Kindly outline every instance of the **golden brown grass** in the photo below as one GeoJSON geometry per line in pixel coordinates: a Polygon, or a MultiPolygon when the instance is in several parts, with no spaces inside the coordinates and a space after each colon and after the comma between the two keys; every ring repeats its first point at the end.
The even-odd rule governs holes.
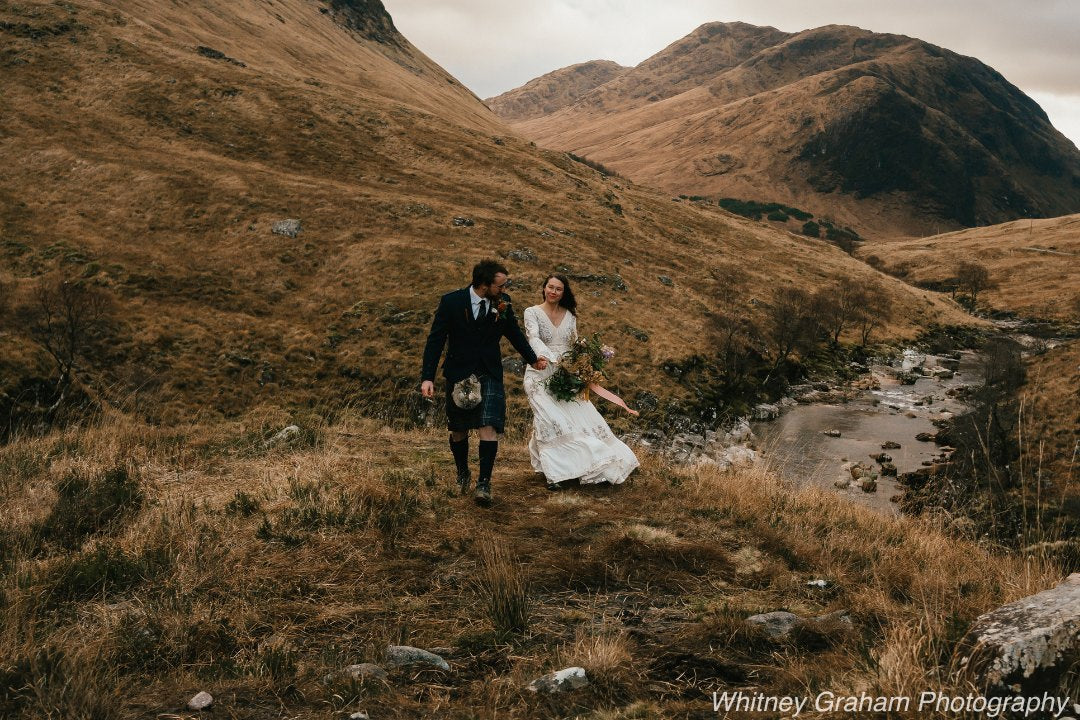
{"type": "Polygon", "coordinates": [[[879,516],[819,491],[798,490],[754,469],[724,476],[706,467],[685,469],[644,454],[642,470],[626,486],[548,493],[532,474],[523,444],[503,441],[495,482],[495,505],[486,511],[455,495],[452,463],[441,431],[399,431],[353,415],[319,428],[297,447],[266,448],[256,440],[274,413],[264,410],[232,424],[155,428],[124,419],[6,445],[0,457],[9,477],[0,494],[0,511],[17,520],[4,528],[0,626],[0,707],[7,717],[41,718],[87,706],[106,719],[176,713],[199,688],[214,694],[219,711],[244,719],[278,713],[311,719],[335,710],[378,709],[379,717],[685,717],[707,708],[712,690],[753,687],[776,692],[870,687],[899,692],[931,684],[949,688],[948,655],[963,626],[983,611],[1053,584],[1057,570],[955,539],[922,522],[879,516]],[[73,466],[92,476],[118,466],[134,467],[147,500],[135,517],[90,536],[71,552],[48,545],[34,552],[27,531],[54,507],[55,486],[73,466]],[[391,671],[389,683],[353,683],[324,677],[354,662],[378,662],[391,642],[430,648],[449,660],[451,672],[414,667],[391,671]],[[812,617],[846,609],[856,630],[812,622],[786,642],[771,641],[742,624],[749,614],[781,609],[812,617]],[[523,689],[530,679],[573,663],[586,667],[594,683],[566,698],[538,698],[523,689]],[[486,607],[493,589],[529,606],[525,630],[506,634],[486,607]],[[818,577],[831,582],[824,592],[805,585],[818,577]]]}
{"type": "MultiPolygon", "coordinates": [[[[121,308],[116,334],[85,374],[107,401],[140,416],[171,424],[239,417],[262,404],[311,407],[322,416],[352,404],[406,424],[424,412],[417,393],[421,348],[440,294],[464,286],[475,261],[528,248],[536,260],[506,260],[517,286],[513,293],[516,312],[533,303],[544,274],[562,265],[577,281],[582,331],[601,331],[618,350],[618,391],[632,398],[638,390],[678,394],[659,370],[663,363],[710,350],[706,316],[723,304],[736,316],[758,317],[780,281],[811,290],[837,280],[883,287],[893,301],[892,319],[876,338],[914,335],[928,324],[968,322],[951,304],[877,273],[831,246],[688,203],[599,173],[515,136],[472,96],[413,51],[351,37],[312,4],[289,0],[276,10],[256,1],[175,4],[146,0],[126,5],[80,0],[63,5],[33,0],[0,6],[0,22],[43,28],[71,27],[70,33],[11,36],[0,125],[6,162],[0,168],[0,278],[24,297],[41,273],[59,269],[109,290],[121,308]],[[713,298],[713,274],[734,271],[746,283],[733,299],[713,298]],[[273,221],[298,217],[304,228],[296,239],[270,234],[273,221]],[[249,65],[246,69],[196,54],[198,45],[213,47],[249,65]],[[476,221],[470,228],[451,224],[458,215],[476,221]]],[[[4,327],[3,382],[31,373],[48,378],[49,365],[16,327],[4,327]]]]}
{"type": "Polygon", "coordinates": [[[980,308],[1011,311],[1022,317],[1047,319],[1077,323],[1080,319],[1080,214],[1047,219],[1022,220],[919,238],[867,243],[859,251],[860,257],[879,256],[885,269],[901,273],[908,282],[943,282],[953,277],[956,264],[961,261],[974,261],[986,266],[998,287],[979,293],[980,308]]]}

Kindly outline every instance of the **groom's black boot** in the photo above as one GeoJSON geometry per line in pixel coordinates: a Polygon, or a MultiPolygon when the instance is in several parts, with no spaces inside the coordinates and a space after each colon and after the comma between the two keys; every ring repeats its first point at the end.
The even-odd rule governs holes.
{"type": "Polygon", "coordinates": [[[460,494],[465,496],[469,491],[471,480],[471,476],[468,463],[469,443],[468,434],[462,441],[454,441],[451,436],[449,443],[455,462],[457,470],[457,481],[459,486],[460,494]]]}
{"type": "Polygon", "coordinates": [[[492,500],[491,491],[491,478],[498,447],[498,441],[488,441],[480,440],[479,445],[479,473],[476,492],[474,496],[475,502],[483,506],[489,506],[492,500]]]}

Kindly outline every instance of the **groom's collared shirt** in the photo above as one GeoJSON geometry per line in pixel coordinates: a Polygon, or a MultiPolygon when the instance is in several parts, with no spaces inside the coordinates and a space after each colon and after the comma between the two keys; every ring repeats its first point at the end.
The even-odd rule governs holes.
{"type": "MultiPolygon", "coordinates": [[[[471,302],[472,316],[475,319],[479,319],[478,315],[479,311],[480,302],[488,300],[486,298],[482,298],[475,293],[474,289],[470,284],[469,289],[469,293],[471,302]]],[[[484,305],[488,312],[490,312],[490,300],[484,305]]]]}

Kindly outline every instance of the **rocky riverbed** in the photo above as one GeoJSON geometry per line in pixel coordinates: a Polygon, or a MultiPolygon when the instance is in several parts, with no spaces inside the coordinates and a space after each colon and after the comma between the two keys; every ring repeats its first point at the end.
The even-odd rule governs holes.
{"type": "Polygon", "coordinates": [[[978,354],[968,351],[947,356],[926,355],[909,349],[893,363],[873,362],[864,376],[850,386],[839,388],[822,383],[793,387],[792,396],[774,406],[759,406],[751,426],[762,461],[785,477],[800,484],[816,484],[884,512],[898,513],[891,499],[901,491],[895,476],[947,462],[949,450],[934,443],[939,424],[966,410],[961,388],[980,382],[981,364],[978,354]]]}

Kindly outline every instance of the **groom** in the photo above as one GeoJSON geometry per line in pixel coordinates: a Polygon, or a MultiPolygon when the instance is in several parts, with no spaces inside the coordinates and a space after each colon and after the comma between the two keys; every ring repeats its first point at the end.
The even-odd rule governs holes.
{"type": "Polygon", "coordinates": [[[421,389],[424,398],[433,398],[436,368],[444,347],[450,341],[442,371],[446,380],[446,412],[450,434],[449,444],[456,464],[458,484],[463,495],[469,491],[471,476],[468,462],[470,429],[479,429],[479,472],[474,500],[485,507],[491,504],[491,478],[498,447],[497,435],[503,432],[505,421],[505,399],[502,382],[503,370],[501,361],[500,340],[505,337],[531,366],[539,370],[546,368],[547,360],[536,356],[520,329],[507,296],[503,291],[508,282],[508,270],[495,260],[483,260],[473,268],[471,286],[445,294],[440,300],[424,350],[421,389]],[[459,408],[452,397],[454,384],[474,374],[480,382],[482,399],[479,405],[471,409],[459,408]]]}

